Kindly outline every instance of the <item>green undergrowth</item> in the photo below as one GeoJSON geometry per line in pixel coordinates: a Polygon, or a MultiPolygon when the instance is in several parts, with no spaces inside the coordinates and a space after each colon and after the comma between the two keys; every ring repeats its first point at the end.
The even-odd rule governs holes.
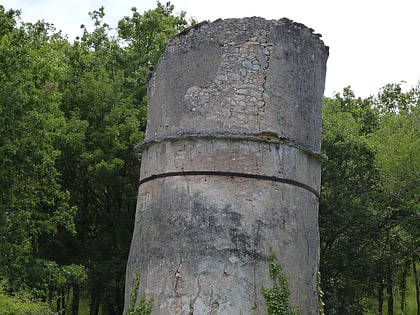
{"type": "MultiPolygon", "coordinates": [[[[414,275],[412,269],[407,279],[407,288],[405,301],[404,312],[401,312],[401,292],[398,288],[394,290],[394,311],[393,309],[394,315],[418,315],[416,300],[416,293],[414,275]]],[[[366,315],[378,315],[378,310],[377,312],[378,305],[377,298],[371,297],[366,299],[367,311],[366,315]]],[[[384,298],[384,302],[382,311],[382,315],[388,315],[387,295],[385,293],[384,298]]],[[[418,269],[420,269],[420,264],[418,264],[418,269]]]]}
{"type": "Polygon", "coordinates": [[[153,308],[154,300],[152,299],[147,300],[144,293],[139,296],[138,292],[140,284],[140,273],[137,273],[133,289],[131,296],[131,300],[130,305],[128,309],[125,314],[126,315],[147,315],[151,314],[153,308]]]}
{"type": "Polygon", "coordinates": [[[0,314],[3,315],[50,315],[54,314],[46,304],[40,302],[32,301],[24,297],[10,296],[3,292],[3,291],[0,287],[0,314]]]}

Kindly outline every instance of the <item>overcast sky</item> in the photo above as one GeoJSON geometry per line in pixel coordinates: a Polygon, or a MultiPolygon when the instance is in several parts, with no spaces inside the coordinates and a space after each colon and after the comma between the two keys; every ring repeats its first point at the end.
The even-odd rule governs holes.
{"type": "MultiPolygon", "coordinates": [[[[279,19],[285,17],[304,24],[322,35],[323,42],[330,47],[330,56],[328,62],[325,96],[333,96],[334,92],[340,92],[346,86],[351,86],[357,96],[365,97],[376,94],[387,83],[408,82],[402,86],[407,89],[417,84],[420,79],[420,0],[414,0],[259,0],[172,0],[171,3],[175,5],[175,12],[186,11],[188,17],[193,17],[199,21],[234,17],[259,16],[269,19],[279,19]]],[[[114,28],[122,17],[131,15],[131,8],[136,7],[140,13],[156,7],[156,0],[0,0],[1,4],[7,9],[22,9],[22,20],[26,22],[35,22],[42,19],[53,24],[72,40],[78,35],[81,35],[80,24],[91,25],[88,13],[102,6],[105,6],[105,21],[114,28]]],[[[168,0],[160,0],[164,3],[168,0]]]]}

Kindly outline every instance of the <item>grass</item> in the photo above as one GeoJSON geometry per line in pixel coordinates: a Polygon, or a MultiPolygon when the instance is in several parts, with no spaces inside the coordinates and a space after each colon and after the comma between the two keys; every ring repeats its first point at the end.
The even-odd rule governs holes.
{"type": "MultiPolygon", "coordinates": [[[[417,315],[417,308],[415,292],[415,287],[414,276],[411,269],[410,275],[407,280],[406,303],[404,314],[401,314],[400,309],[401,296],[399,290],[395,290],[394,295],[394,315],[417,315]]],[[[386,296],[385,294],[385,302],[383,308],[383,315],[388,315],[386,296]]]]}

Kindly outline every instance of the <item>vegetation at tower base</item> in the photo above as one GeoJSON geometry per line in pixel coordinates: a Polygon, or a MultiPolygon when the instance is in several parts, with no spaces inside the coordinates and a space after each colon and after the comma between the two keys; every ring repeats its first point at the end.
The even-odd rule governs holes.
{"type": "MultiPolygon", "coordinates": [[[[0,310],[12,309],[14,314],[24,314],[27,310],[44,312],[46,303],[53,312],[66,310],[66,314],[77,314],[77,297],[91,305],[91,311],[79,307],[78,314],[117,314],[121,304],[125,264],[134,218],[134,207],[138,176],[138,163],[132,152],[132,146],[142,139],[145,123],[145,83],[150,64],[154,63],[159,53],[149,53],[145,47],[164,47],[163,42],[187,25],[183,14],[174,15],[172,6],[158,5],[156,9],[126,18],[121,22],[131,26],[119,33],[102,24],[103,10],[92,12],[93,23],[99,23],[91,33],[85,27],[79,40],[71,43],[47,23],[19,24],[19,12],[0,7],[0,273],[1,280],[0,310]],[[151,38],[143,42],[141,25],[149,25],[151,38]],[[46,301],[30,304],[33,299],[46,301]],[[135,27],[140,31],[128,32],[135,27]]],[[[400,314],[418,314],[416,291],[419,285],[420,196],[419,169],[420,86],[404,92],[399,84],[389,84],[376,95],[368,98],[358,98],[349,88],[324,101],[323,150],[330,160],[323,167],[323,183],[320,202],[321,256],[321,288],[324,293],[325,314],[400,314]],[[416,267],[418,281],[414,281],[412,267],[416,267]]]]}
{"type": "Polygon", "coordinates": [[[8,295],[1,291],[0,292],[0,309],[2,315],[24,315],[28,314],[35,315],[53,315],[53,313],[47,304],[39,302],[35,302],[27,300],[23,296],[17,297],[12,297],[8,295]]]}
{"type": "Polygon", "coordinates": [[[324,307],[325,303],[324,304],[323,298],[324,294],[321,287],[321,278],[320,273],[318,270],[317,279],[317,287],[319,299],[319,315],[325,315],[324,307]]]}
{"type": "Polygon", "coordinates": [[[147,300],[144,294],[144,293],[139,296],[140,278],[140,274],[138,271],[135,281],[132,293],[130,305],[125,313],[125,315],[147,315],[151,314],[154,302],[153,299],[147,300]]]}
{"type": "Polygon", "coordinates": [[[299,315],[300,313],[298,308],[295,309],[291,307],[289,300],[290,292],[287,278],[283,271],[281,266],[277,261],[276,253],[270,247],[270,256],[268,257],[270,278],[271,277],[274,283],[272,288],[262,288],[261,292],[266,302],[267,309],[268,315],[299,315]]]}

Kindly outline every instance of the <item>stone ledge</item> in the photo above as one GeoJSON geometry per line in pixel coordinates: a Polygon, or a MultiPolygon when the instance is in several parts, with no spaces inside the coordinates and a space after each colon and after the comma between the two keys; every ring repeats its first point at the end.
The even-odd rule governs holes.
{"type": "Polygon", "coordinates": [[[260,133],[246,134],[238,134],[222,132],[209,134],[210,133],[184,133],[149,139],[134,146],[134,152],[140,160],[144,150],[156,144],[167,142],[171,142],[191,140],[213,140],[236,141],[248,141],[282,145],[286,145],[300,150],[313,157],[323,163],[328,160],[327,156],[319,152],[312,151],[298,146],[288,139],[280,137],[274,132],[264,131],[260,133]]]}

